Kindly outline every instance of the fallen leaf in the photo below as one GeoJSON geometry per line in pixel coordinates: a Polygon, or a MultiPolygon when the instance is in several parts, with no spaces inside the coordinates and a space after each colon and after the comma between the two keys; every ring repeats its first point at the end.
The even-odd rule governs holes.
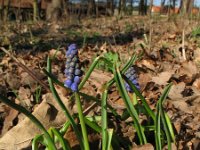
{"type": "Polygon", "coordinates": [[[200,89],[200,78],[196,79],[193,83],[192,86],[197,87],[195,88],[200,89]]]}
{"type": "Polygon", "coordinates": [[[57,58],[61,58],[63,54],[62,53],[61,51],[55,49],[51,49],[49,52],[49,56],[52,57],[56,56],[57,58]]]}
{"type": "Polygon", "coordinates": [[[200,61],[200,48],[199,47],[195,49],[194,52],[194,62],[197,64],[195,65],[199,65],[200,61]]]}
{"type": "MultiPolygon", "coordinates": [[[[196,139],[192,141],[192,146],[193,150],[199,150],[200,148],[200,140],[198,139],[196,139]]],[[[198,138],[200,138],[200,132],[197,133],[199,134],[198,138]]]]}
{"type": "Polygon", "coordinates": [[[27,107],[30,108],[32,106],[31,101],[31,95],[32,97],[31,92],[29,88],[20,87],[18,91],[18,100],[20,101],[21,105],[27,108],[27,107]]]}
{"type": "Polygon", "coordinates": [[[9,113],[7,117],[6,115],[3,125],[3,127],[1,135],[2,137],[13,125],[13,120],[17,117],[18,113],[18,111],[15,111],[17,110],[11,108],[9,111],[9,113]]]}
{"type": "Polygon", "coordinates": [[[141,65],[147,67],[148,69],[155,70],[154,61],[150,60],[145,60],[147,59],[143,60],[140,62],[141,65]]]}
{"type": "Polygon", "coordinates": [[[191,61],[187,62],[183,62],[182,65],[183,66],[179,69],[179,73],[182,77],[182,75],[188,75],[186,76],[191,77],[197,74],[198,72],[198,71],[197,67],[195,63],[191,61]]]}
{"type": "Polygon", "coordinates": [[[181,82],[176,85],[172,85],[172,86],[168,95],[169,98],[172,99],[182,98],[183,96],[181,93],[184,91],[185,87],[185,83],[183,82],[181,82]]]}
{"type": "Polygon", "coordinates": [[[106,72],[104,72],[100,70],[95,69],[92,73],[88,81],[91,82],[92,85],[95,86],[96,90],[97,88],[97,94],[98,92],[101,93],[104,87],[103,85],[112,78],[111,74],[106,72]]]}
{"type": "Polygon", "coordinates": [[[8,84],[10,89],[11,88],[13,90],[15,90],[19,88],[20,86],[20,80],[18,76],[14,73],[12,72],[10,72],[6,74],[6,81],[8,84]]]}
{"type": "Polygon", "coordinates": [[[183,100],[171,100],[171,102],[174,106],[175,108],[189,114],[192,114],[192,111],[187,103],[183,100]]]}
{"type": "Polygon", "coordinates": [[[135,146],[130,150],[154,150],[154,149],[153,145],[152,145],[148,143],[140,146],[135,146]]]}
{"type": "Polygon", "coordinates": [[[152,79],[151,75],[148,73],[141,73],[138,78],[138,80],[141,90],[145,88],[148,82],[150,82],[152,79]]]}
{"type": "Polygon", "coordinates": [[[152,81],[159,85],[166,85],[169,80],[171,77],[173,73],[174,72],[166,71],[165,72],[161,72],[161,73],[157,75],[159,76],[153,77],[152,76],[152,81]]]}
{"type": "MultiPolygon", "coordinates": [[[[24,120],[19,123],[14,127],[6,133],[4,135],[0,140],[0,149],[11,150],[20,150],[24,148],[26,148],[31,145],[31,140],[36,136],[34,135],[40,134],[43,132],[36,127],[32,122],[27,118],[24,119],[24,120]]],[[[51,93],[48,93],[42,96],[43,100],[34,111],[33,114],[45,127],[47,130],[51,127],[59,127],[65,123],[66,119],[66,118],[63,112],[59,106],[56,102],[51,93]]],[[[65,99],[62,99],[63,103],[67,106],[70,100],[66,97],[65,99]]],[[[59,93],[61,93],[60,90],[59,93]]]]}
{"type": "Polygon", "coordinates": [[[175,34],[169,34],[168,37],[169,39],[174,40],[175,39],[177,35],[175,34]]]}
{"type": "MultiPolygon", "coordinates": [[[[176,147],[175,143],[171,143],[171,150],[177,150],[177,145],[176,147]]],[[[164,146],[165,147],[161,150],[168,150],[168,145],[164,146]]]]}

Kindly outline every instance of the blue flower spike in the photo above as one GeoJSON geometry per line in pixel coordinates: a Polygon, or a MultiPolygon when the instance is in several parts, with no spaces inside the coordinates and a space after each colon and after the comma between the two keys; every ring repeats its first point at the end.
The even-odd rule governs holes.
{"type": "MultiPolygon", "coordinates": [[[[136,87],[139,91],[140,89],[140,87],[137,79],[137,75],[135,70],[134,67],[131,67],[126,71],[125,75],[136,87]]],[[[125,83],[125,87],[128,92],[133,93],[133,89],[130,87],[128,83],[125,83]]]]}
{"type": "Polygon", "coordinates": [[[80,80],[82,73],[80,66],[80,64],[78,63],[80,63],[78,55],[78,50],[76,46],[76,44],[71,44],[67,49],[66,56],[67,60],[66,61],[65,72],[64,70],[65,74],[66,78],[67,78],[64,83],[64,86],[71,89],[73,92],[77,92],[78,90],[78,86],[80,82],[80,80]]]}

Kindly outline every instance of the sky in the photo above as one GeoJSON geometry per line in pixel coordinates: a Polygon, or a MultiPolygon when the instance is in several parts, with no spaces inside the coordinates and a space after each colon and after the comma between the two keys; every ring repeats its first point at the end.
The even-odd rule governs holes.
{"type": "MultiPolygon", "coordinates": [[[[154,0],[154,5],[159,6],[161,2],[161,0],[154,0]]],[[[200,0],[194,0],[194,4],[197,6],[200,6],[200,0]]],[[[177,7],[178,5],[179,7],[180,1],[181,0],[178,0],[177,4],[178,3],[177,7]]],[[[165,0],[167,1],[169,0],[165,0]]]]}

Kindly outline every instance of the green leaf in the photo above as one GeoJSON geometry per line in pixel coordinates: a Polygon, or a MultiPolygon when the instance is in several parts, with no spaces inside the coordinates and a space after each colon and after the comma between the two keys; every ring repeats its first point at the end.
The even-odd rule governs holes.
{"type": "Polygon", "coordinates": [[[111,144],[113,133],[113,129],[108,129],[108,136],[107,145],[107,149],[105,150],[110,150],[111,148],[111,144]]]}
{"type": "Polygon", "coordinates": [[[134,84],[124,75],[121,76],[124,78],[124,79],[130,86],[133,90],[136,95],[141,99],[143,106],[144,104],[145,109],[150,116],[151,116],[154,121],[155,119],[155,114],[154,113],[149,106],[145,99],[134,84]]]}
{"type": "Polygon", "coordinates": [[[170,131],[169,127],[170,128],[168,123],[167,122],[165,115],[165,113],[163,109],[163,106],[162,106],[165,99],[166,99],[169,92],[171,88],[172,84],[171,82],[168,86],[166,86],[163,92],[163,93],[160,98],[158,102],[160,106],[159,105],[160,110],[161,118],[164,128],[164,133],[166,134],[168,146],[168,149],[171,150],[171,144],[172,140],[170,136],[170,131]]]}
{"type": "Polygon", "coordinates": [[[145,135],[142,127],[139,122],[139,117],[136,110],[133,105],[127,92],[125,88],[123,80],[118,67],[117,68],[117,63],[114,70],[113,68],[113,71],[117,87],[121,96],[123,99],[127,109],[130,114],[131,118],[132,117],[135,124],[135,126],[140,142],[140,144],[144,144],[147,143],[145,135]]]}

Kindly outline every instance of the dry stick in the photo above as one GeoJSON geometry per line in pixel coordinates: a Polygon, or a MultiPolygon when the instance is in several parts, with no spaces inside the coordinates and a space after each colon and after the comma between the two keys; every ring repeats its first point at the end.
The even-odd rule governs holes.
{"type": "Polygon", "coordinates": [[[186,58],[185,45],[185,44],[185,24],[182,32],[182,53],[183,59],[185,62],[186,58]]]}
{"type": "Polygon", "coordinates": [[[37,78],[35,74],[26,66],[19,61],[16,57],[3,47],[0,47],[0,49],[10,56],[13,60],[15,60],[18,65],[25,71],[35,80],[41,85],[48,91],[50,91],[49,86],[48,88],[47,84],[44,83],[44,82],[37,78]]]}
{"type": "MultiPolygon", "coordinates": [[[[10,56],[13,60],[15,60],[18,65],[25,71],[34,79],[42,86],[46,89],[46,91],[50,92],[50,89],[47,84],[42,81],[39,79],[38,78],[30,69],[23,64],[13,55],[7,50],[3,47],[0,47],[0,49],[10,56]]],[[[85,114],[91,110],[94,106],[94,105],[98,103],[94,102],[92,104],[85,109],[83,113],[85,114]]]]}

